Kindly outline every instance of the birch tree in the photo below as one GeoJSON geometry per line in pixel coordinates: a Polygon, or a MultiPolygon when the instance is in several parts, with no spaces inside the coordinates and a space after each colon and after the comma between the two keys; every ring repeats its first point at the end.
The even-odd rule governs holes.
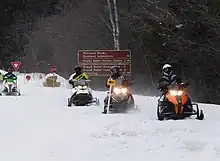
{"type": "Polygon", "coordinates": [[[111,23],[111,27],[110,28],[112,32],[113,36],[113,41],[115,51],[116,50],[120,50],[120,46],[119,37],[120,33],[119,24],[118,12],[117,5],[117,0],[107,0],[108,7],[109,11],[109,19],[111,23]]]}

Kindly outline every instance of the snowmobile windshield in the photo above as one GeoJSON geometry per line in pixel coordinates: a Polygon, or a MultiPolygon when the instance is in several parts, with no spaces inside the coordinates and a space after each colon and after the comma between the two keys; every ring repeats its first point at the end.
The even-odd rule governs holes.
{"type": "Polygon", "coordinates": [[[8,81],[6,82],[14,82],[14,80],[10,78],[6,80],[8,81]]]}
{"type": "Polygon", "coordinates": [[[123,84],[123,79],[121,78],[117,78],[115,81],[115,86],[117,87],[121,87],[123,84]]]}
{"type": "Polygon", "coordinates": [[[75,85],[78,86],[88,86],[88,82],[85,80],[80,80],[76,82],[75,85]]]}
{"type": "Polygon", "coordinates": [[[170,89],[177,90],[181,90],[181,85],[179,84],[172,84],[167,87],[170,89]]]}

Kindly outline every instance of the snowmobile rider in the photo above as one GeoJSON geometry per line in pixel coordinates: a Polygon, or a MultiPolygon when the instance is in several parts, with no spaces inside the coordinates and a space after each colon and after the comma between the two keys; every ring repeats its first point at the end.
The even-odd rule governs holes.
{"type": "MultiPolygon", "coordinates": [[[[162,77],[158,82],[158,88],[161,93],[162,91],[162,94],[159,100],[166,104],[168,100],[167,99],[165,96],[168,91],[167,90],[168,86],[170,85],[179,84],[183,83],[180,77],[179,77],[175,74],[174,73],[172,69],[172,66],[169,64],[165,64],[162,69],[163,72],[162,77]]],[[[189,105],[188,107],[193,111],[192,106],[190,98],[188,104],[189,105]]]]}
{"type": "Polygon", "coordinates": [[[120,68],[117,66],[113,66],[111,69],[111,75],[106,82],[106,87],[109,88],[110,87],[107,83],[108,80],[111,79],[116,80],[117,79],[121,79],[122,81],[122,86],[127,86],[125,87],[129,86],[128,80],[123,76],[122,75],[120,71],[120,68]]]}
{"type": "Polygon", "coordinates": [[[13,71],[10,67],[8,70],[8,73],[5,74],[3,78],[6,83],[8,79],[13,79],[15,84],[15,81],[16,83],[17,77],[14,73],[13,75],[13,71]]]}
{"type": "Polygon", "coordinates": [[[161,94],[161,96],[159,100],[163,102],[163,103],[167,103],[167,100],[165,96],[168,91],[167,90],[169,85],[177,84],[181,84],[182,82],[181,78],[174,74],[173,69],[172,71],[172,66],[169,64],[165,64],[162,69],[162,76],[160,80],[158,82],[158,89],[161,94]]]}
{"type": "Polygon", "coordinates": [[[181,78],[179,77],[175,74],[174,73],[172,69],[172,66],[169,64],[165,64],[162,69],[162,73],[163,71],[161,79],[158,82],[158,87],[159,91],[165,92],[166,94],[166,90],[169,85],[176,84],[181,84],[182,82],[181,78]]]}
{"type": "Polygon", "coordinates": [[[75,87],[74,82],[74,80],[82,80],[80,79],[88,80],[89,78],[89,76],[84,72],[82,72],[82,68],[79,66],[77,66],[74,68],[75,72],[75,73],[70,76],[69,81],[69,85],[70,83],[73,87],[74,88],[75,87]]]}
{"type": "MultiPolygon", "coordinates": [[[[121,79],[120,86],[123,86],[128,87],[132,84],[130,83],[129,83],[127,79],[121,74],[120,69],[118,66],[113,66],[111,69],[111,75],[107,80],[105,84],[107,88],[111,88],[110,87],[108,84],[108,80],[112,79],[115,80],[119,79],[120,81],[121,79]]],[[[104,100],[105,107],[105,109],[108,102],[108,95],[107,95],[104,100]]],[[[117,82],[116,80],[116,85],[117,83],[117,82]]]]}
{"type": "MultiPolygon", "coordinates": [[[[17,77],[14,73],[13,75],[13,71],[10,67],[8,70],[8,73],[5,74],[3,78],[4,82],[4,83],[8,83],[7,82],[8,79],[12,79],[15,85],[15,87],[11,90],[16,91],[17,91],[16,87],[17,89],[16,85],[17,87],[16,80],[17,82],[17,77]]],[[[5,88],[2,92],[7,92],[8,91],[6,87],[5,88]]]]}

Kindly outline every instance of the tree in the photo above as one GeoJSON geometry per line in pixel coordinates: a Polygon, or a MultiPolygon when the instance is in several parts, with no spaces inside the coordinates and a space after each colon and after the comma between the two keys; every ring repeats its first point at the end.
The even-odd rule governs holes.
{"type": "Polygon", "coordinates": [[[153,74],[153,79],[157,79],[159,75],[157,74],[160,69],[158,67],[167,62],[173,64],[174,68],[180,74],[191,82],[191,92],[195,99],[213,103],[218,102],[218,98],[220,94],[218,83],[219,79],[219,69],[220,52],[219,47],[220,45],[219,40],[220,32],[219,9],[220,9],[218,1],[197,1],[181,0],[183,1],[175,0],[171,0],[168,5],[168,8],[163,8],[155,1],[134,0],[131,6],[133,9],[130,15],[130,20],[134,27],[133,33],[136,37],[136,39],[140,44],[141,52],[143,55],[147,55],[147,59],[150,65],[150,67],[155,74],[153,74]],[[219,90],[216,90],[217,86],[219,90]]]}
{"type": "Polygon", "coordinates": [[[113,35],[113,40],[114,48],[115,50],[119,50],[120,49],[119,34],[120,36],[119,24],[119,20],[117,6],[117,1],[115,0],[107,0],[108,7],[109,11],[109,19],[111,23],[111,27],[109,28],[111,31],[113,35]]]}

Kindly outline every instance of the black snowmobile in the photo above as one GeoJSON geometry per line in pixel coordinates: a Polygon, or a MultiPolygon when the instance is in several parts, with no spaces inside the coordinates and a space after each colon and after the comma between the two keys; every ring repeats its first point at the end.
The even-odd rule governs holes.
{"type": "Polygon", "coordinates": [[[189,85],[189,83],[184,83],[180,84],[177,84],[168,86],[166,94],[164,95],[165,99],[165,102],[163,97],[162,101],[161,98],[158,100],[157,114],[158,120],[171,119],[183,119],[191,116],[196,115],[196,119],[201,120],[205,119],[204,118],[203,110],[200,110],[198,104],[196,103],[192,103],[189,95],[186,91],[186,89],[189,85]],[[195,110],[194,108],[195,105],[195,110]]]}
{"type": "Polygon", "coordinates": [[[72,104],[76,106],[86,106],[95,105],[99,106],[99,99],[93,97],[92,93],[92,89],[90,88],[89,87],[88,82],[90,82],[90,80],[78,80],[80,81],[75,81],[75,88],[72,89],[72,95],[69,99],[68,97],[68,106],[71,107],[72,105],[72,104]]]}
{"type": "MultiPolygon", "coordinates": [[[[112,90],[110,94],[110,97],[108,96],[105,98],[104,103],[104,109],[103,113],[105,114],[109,112],[122,113],[126,112],[130,110],[135,110],[135,106],[134,99],[132,95],[128,90],[128,87],[124,87],[122,86],[118,87],[114,86],[113,88],[112,86],[112,90]],[[108,103],[109,97],[110,98],[109,105],[109,109],[108,107],[108,103]]],[[[130,87],[133,84],[129,84],[130,87]]],[[[108,94],[109,96],[109,91],[108,94]]]]}

